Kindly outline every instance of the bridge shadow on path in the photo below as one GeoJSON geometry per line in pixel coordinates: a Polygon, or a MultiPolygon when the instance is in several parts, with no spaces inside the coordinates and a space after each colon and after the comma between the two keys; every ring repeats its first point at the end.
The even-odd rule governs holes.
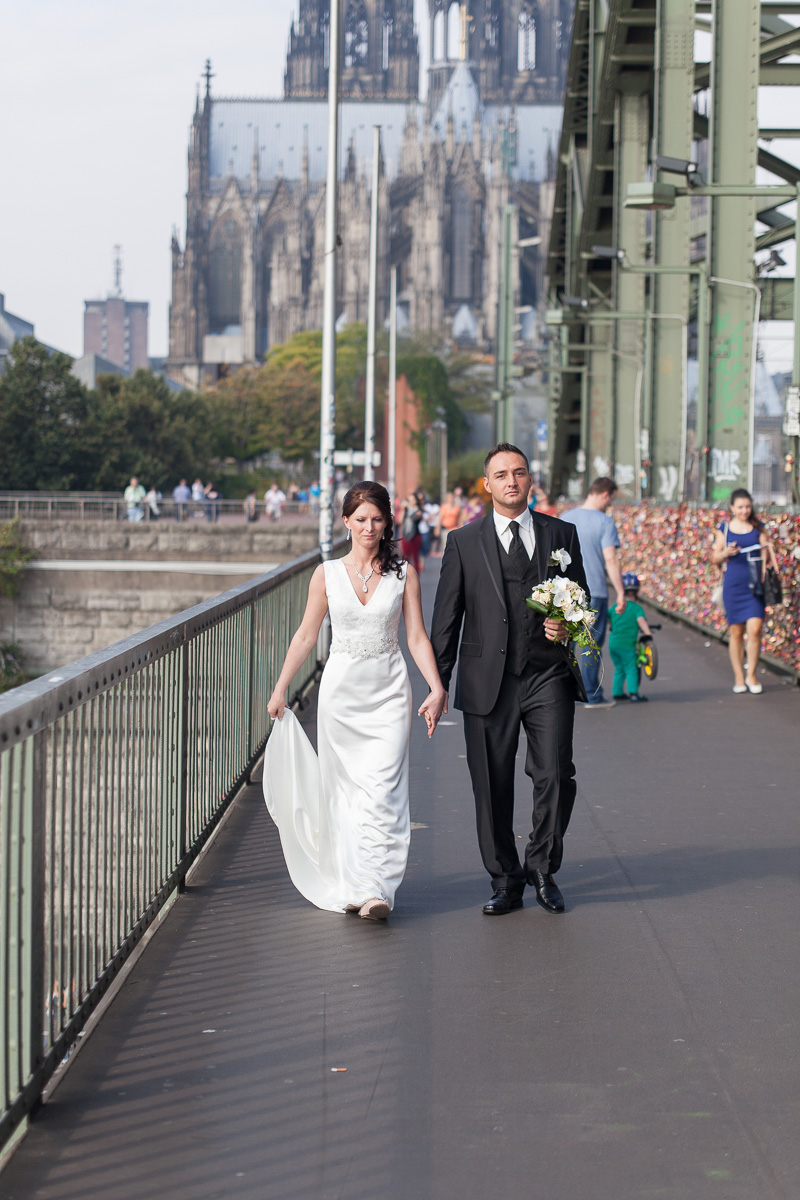
{"type": "MultiPolygon", "coordinates": [[[[662,666],[648,705],[576,714],[579,796],[560,877],[569,912],[555,919],[532,902],[503,920],[483,918],[479,908],[490,892],[477,854],[460,716],[451,713],[430,744],[415,720],[412,753],[412,853],[396,911],[386,926],[315,911],[292,888],[258,786],[245,790],[179,899],[0,1178],[3,1200],[211,1200],[475,1200],[518,1193],[536,1200],[752,1200],[753,1195],[788,1200],[800,1194],[797,1088],[797,739],[800,693],[767,674],[762,698],[732,696],[725,649],[666,621],[659,638],[662,666]]],[[[527,835],[529,785],[518,757],[518,833],[527,835]]],[[[436,579],[436,563],[422,578],[428,615],[436,579]]],[[[414,671],[417,703],[425,689],[414,671]]]]}

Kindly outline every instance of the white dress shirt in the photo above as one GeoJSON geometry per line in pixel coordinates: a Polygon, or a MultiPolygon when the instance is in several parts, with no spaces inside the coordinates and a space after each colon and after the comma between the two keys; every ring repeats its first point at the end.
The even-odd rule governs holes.
{"type": "Polygon", "coordinates": [[[509,527],[511,520],[516,520],[519,527],[521,542],[528,555],[529,559],[533,558],[535,543],[535,536],[530,509],[526,508],[517,518],[511,518],[500,515],[495,509],[493,513],[495,528],[499,539],[507,554],[512,543],[512,533],[509,527]]]}

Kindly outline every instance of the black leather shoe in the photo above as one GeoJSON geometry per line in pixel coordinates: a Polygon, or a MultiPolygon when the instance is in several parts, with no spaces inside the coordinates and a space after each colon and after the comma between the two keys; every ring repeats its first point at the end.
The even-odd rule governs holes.
{"type": "Polygon", "coordinates": [[[537,902],[547,911],[553,913],[563,913],[565,909],[563,897],[552,876],[539,871],[534,871],[531,876],[529,882],[535,891],[537,902]]]}
{"type": "Polygon", "coordinates": [[[482,910],[485,915],[504,915],[522,906],[522,897],[520,893],[504,888],[499,888],[494,893],[492,899],[483,906],[482,910]]]}

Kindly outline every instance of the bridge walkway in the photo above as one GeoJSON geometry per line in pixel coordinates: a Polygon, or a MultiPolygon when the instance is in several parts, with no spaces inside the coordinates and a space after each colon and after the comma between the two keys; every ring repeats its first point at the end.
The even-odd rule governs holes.
{"type": "MultiPolygon", "coordinates": [[[[242,792],[208,853],[0,1178],[3,1200],[228,1200],[476,1200],[520,1194],[538,1200],[753,1200],[790,1200],[800,1194],[797,1069],[798,786],[797,755],[800,691],[767,672],[761,698],[733,696],[725,649],[667,621],[658,637],[662,667],[646,705],[577,714],[579,794],[560,881],[569,909],[563,918],[547,915],[533,902],[502,920],[479,913],[489,893],[476,848],[459,714],[428,743],[416,721],[412,755],[413,852],[396,911],[385,926],[317,912],[288,885],[277,838],[256,785],[242,792]]],[[[435,568],[424,576],[425,604],[431,605],[435,568]]],[[[525,804],[519,804],[519,833],[526,834],[525,804]]],[[[519,758],[519,795],[527,793],[519,758]]]]}

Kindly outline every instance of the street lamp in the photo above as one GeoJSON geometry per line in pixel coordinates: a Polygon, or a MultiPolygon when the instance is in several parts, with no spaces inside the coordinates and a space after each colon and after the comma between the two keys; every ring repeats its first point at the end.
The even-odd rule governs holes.
{"type": "Polygon", "coordinates": [[[514,440],[513,411],[510,396],[510,379],[516,374],[522,374],[521,369],[513,367],[513,352],[515,325],[514,318],[515,312],[531,311],[529,306],[514,310],[514,281],[512,277],[512,256],[521,250],[541,245],[542,237],[537,235],[513,241],[513,227],[516,210],[513,205],[508,204],[503,208],[502,221],[502,247],[496,346],[496,388],[491,397],[497,403],[495,431],[498,442],[514,440]]]}

